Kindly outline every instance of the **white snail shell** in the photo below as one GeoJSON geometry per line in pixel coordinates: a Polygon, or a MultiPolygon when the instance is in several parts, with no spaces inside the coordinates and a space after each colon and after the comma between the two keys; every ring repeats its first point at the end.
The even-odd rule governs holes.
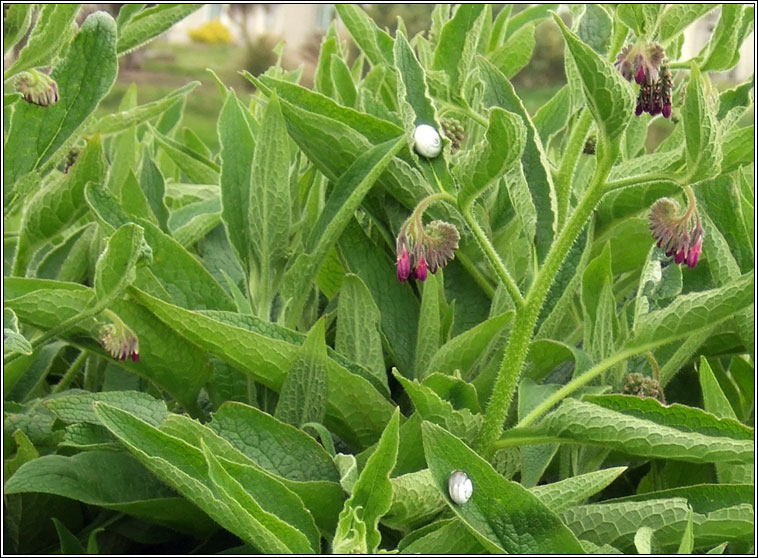
{"type": "Polygon", "coordinates": [[[433,158],[439,155],[442,150],[442,142],[439,132],[433,127],[426,124],[421,124],[415,128],[414,134],[415,150],[420,154],[428,158],[433,158]]]}
{"type": "Polygon", "coordinates": [[[473,483],[467,474],[462,471],[456,470],[451,473],[448,484],[449,494],[451,498],[456,504],[463,505],[469,500],[473,492],[473,483]]]}

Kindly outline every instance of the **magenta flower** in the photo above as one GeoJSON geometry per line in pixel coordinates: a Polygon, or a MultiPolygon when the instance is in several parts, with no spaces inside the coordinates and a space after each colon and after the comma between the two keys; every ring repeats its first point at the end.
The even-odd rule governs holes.
{"type": "Polygon", "coordinates": [[[454,225],[438,220],[433,221],[423,228],[420,217],[414,217],[415,213],[406,222],[401,229],[396,241],[396,250],[397,258],[396,263],[398,280],[404,282],[410,277],[420,281],[425,281],[428,276],[428,272],[435,273],[438,269],[447,265],[448,261],[454,258],[454,252],[458,249],[459,234],[454,225]]]}
{"type": "Polygon", "coordinates": [[[680,209],[679,203],[670,198],[663,198],[656,201],[651,208],[649,218],[649,227],[658,247],[664,250],[667,257],[672,257],[676,264],[686,263],[690,268],[694,268],[698,261],[702,247],[703,229],[694,200],[694,196],[690,196],[690,202],[684,214],[679,217],[680,209]]]}
{"type": "Polygon", "coordinates": [[[648,43],[640,42],[634,45],[626,45],[618,55],[615,65],[624,78],[630,81],[633,77],[640,88],[634,115],[639,116],[646,111],[653,116],[661,114],[666,118],[671,117],[671,99],[672,81],[670,71],[661,46],[655,43],[648,43]]]}
{"type": "Polygon", "coordinates": [[[105,311],[113,321],[102,327],[99,340],[102,347],[114,358],[123,361],[130,357],[136,363],[139,359],[139,340],[132,330],[127,327],[116,315],[109,311],[105,311]]]}

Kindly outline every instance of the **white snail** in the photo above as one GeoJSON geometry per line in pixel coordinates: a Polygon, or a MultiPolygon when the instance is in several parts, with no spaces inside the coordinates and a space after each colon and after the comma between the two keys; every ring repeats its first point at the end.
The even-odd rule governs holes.
{"type": "Polygon", "coordinates": [[[421,124],[415,128],[414,134],[415,150],[424,157],[433,158],[439,155],[442,150],[442,141],[438,132],[434,127],[426,124],[421,124]]]}
{"type": "Polygon", "coordinates": [[[456,504],[463,505],[469,500],[473,492],[473,483],[466,473],[456,470],[451,473],[448,484],[449,494],[451,498],[456,504]]]}

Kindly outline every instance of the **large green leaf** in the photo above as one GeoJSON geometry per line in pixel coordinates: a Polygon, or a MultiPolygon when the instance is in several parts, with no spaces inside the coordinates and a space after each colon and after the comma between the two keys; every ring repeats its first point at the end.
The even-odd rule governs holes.
{"type": "Polygon", "coordinates": [[[4,181],[7,189],[23,175],[48,164],[55,164],[76,139],[76,135],[111,87],[117,75],[117,64],[115,48],[116,38],[116,27],[113,18],[104,12],[96,12],[87,18],[68,49],[66,56],[51,72],[51,76],[58,84],[60,101],[52,106],[45,107],[24,103],[17,103],[11,121],[5,147],[4,181]]]}
{"type": "MultiPolygon", "coordinates": [[[[27,69],[43,66],[48,66],[71,35],[71,27],[75,25],[75,18],[80,6],[73,4],[49,4],[40,6],[36,23],[25,44],[14,63],[4,73],[4,79],[27,69]]],[[[13,21],[4,22],[4,53],[7,49],[5,44],[6,24],[12,24],[13,21]]],[[[9,16],[21,10],[17,9],[11,10],[9,16]]],[[[31,16],[31,12],[25,17],[21,17],[22,21],[31,16]]],[[[13,41],[12,37],[8,36],[9,42],[13,41]]],[[[19,41],[22,36],[16,37],[19,41]]]]}
{"type": "MultiPolygon", "coordinates": [[[[172,329],[196,345],[211,353],[275,391],[279,391],[298,350],[297,346],[277,339],[273,339],[167,303],[134,288],[131,293],[139,302],[172,329]]],[[[329,389],[326,424],[348,443],[363,448],[377,440],[389,417],[392,408],[385,398],[366,380],[350,372],[335,362],[330,360],[327,370],[329,389]],[[361,405],[354,405],[356,396],[360,398],[361,405]]]]}
{"type": "Polygon", "coordinates": [[[377,527],[379,519],[391,508],[392,488],[389,477],[396,463],[398,452],[400,410],[396,408],[381,437],[374,452],[372,453],[353,488],[352,496],[347,500],[341,513],[333,544],[333,553],[376,553],[382,536],[377,527]]]}
{"type": "Polygon", "coordinates": [[[583,474],[572,477],[553,483],[536,486],[531,489],[532,494],[536,495],[543,503],[553,511],[558,512],[571,506],[583,503],[586,499],[602,490],[614,481],[625,471],[628,467],[614,467],[583,474]]]}
{"type": "Polygon", "coordinates": [[[630,86],[610,63],[599,55],[566,27],[560,17],[553,15],[562,32],[569,51],[578,69],[584,92],[588,105],[601,133],[608,140],[611,151],[608,155],[611,161],[615,158],[614,154],[618,142],[625,131],[633,113],[634,99],[630,86]]]}
{"type": "Polygon", "coordinates": [[[582,547],[574,536],[550,509],[541,503],[537,497],[518,484],[507,480],[499,474],[484,460],[457,438],[438,426],[425,422],[422,426],[424,446],[426,458],[438,489],[445,497],[449,507],[489,551],[496,553],[533,554],[568,553],[583,553],[582,547]],[[448,494],[448,480],[452,472],[457,470],[466,473],[473,483],[473,493],[469,501],[461,505],[452,502],[448,494]]]}
{"type": "Polygon", "coordinates": [[[157,4],[138,13],[127,20],[119,29],[117,51],[119,55],[127,54],[148,42],[170,28],[174,24],[200,8],[200,6],[195,4],[180,5],[170,4],[157,4]]]}
{"type": "Polygon", "coordinates": [[[714,102],[709,96],[710,84],[707,76],[703,74],[697,65],[693,63],[690,69],[690,76],[685,93],[685,100],[682,112],[685,140],[688,177],[689,182],[695,182],[718,175],[723,157],[720,129],[716,120],[714,102]]]}
{"type": "Polygon", "coordinates": [[[45,456],[25,464],[4,485],[4,494],[39,492],[62,496],[136,517],[147,522],[159,524],[199,538],[209,536],[216,529],[208,517],[184,498],[177,497],[174,491],[161,482],[134,458],[123,452],[101,451],[87,451],[72,456],[54,455],[45,456]]]}
{"type": "Polygon", "coordinates": [[[448,80],[450,96],[454,98],[461,95],[461,90],[466,79],[474,57],[482,23],[482,14],[484,10],[484,5],[478,4],[459,4],[456,9],[451,19],[443,26],[435,49],[432,69],[445,72],[448,80]]]}

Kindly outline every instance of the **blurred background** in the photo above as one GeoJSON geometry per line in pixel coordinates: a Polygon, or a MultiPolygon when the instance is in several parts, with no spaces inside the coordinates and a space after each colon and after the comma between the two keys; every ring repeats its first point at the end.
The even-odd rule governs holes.
{"type": "MultiPolygon", "coordinates": [[[[102,114],[116,110],[122,96],[131,83],[137,83],[139,103],[152,101],[194,79],[203,83],[188,98],[183,123],[190,127],[213,149],[217,149],[216,121],[221,105],[221,94],[205,68],[211,68],[223,82],[239,92],[251,91],[252,85],[237,73],[244,69],[256,76],[277,61],[277,45],[281,46],[282,64],[287,70],[303,66],[301,84],[310,88],[323,36],[334,21],[352,57],[357,56],[357,49],[339,21],[333,4],[211,4],[203,6],[147,46],[121,59],[118,80],[98,110],[102,114]]],[[[546,21],[536,27],[534,52],[530,63],[512,80],[527,109],[532,114],[564,85],[563,42],[556,24],[546,21]]],[[[362,4],[363,9],[382,27],[394,34],[398,16],[404,20],[409,37],[429,31],[434,4],[362,4]]],[[[694,57],[707,42],[719,17],[718,7],[686,29],[682,55],[684,60],[694,57]]],[[[720,89],[729,88],[748,79],[754,70],[753,34],[742,45],[740,63],[733,69],[713,78],[720,89]]],[[[649,149],[667,134],[670,124],[659,118],[654,121],[649,138],[649,149]]],[[[106,10],[116,17],[123,4],[90,4],[83,7],[78,17],[82,20],[92,11],[106,10]]],[[[564,5],[559,11],[566,22],[570,23],[571,15],[564,5]]],[[[527,8],[529,4],[513,5],[512,15],[527,8]]],[[[493,5],[493,17],[502,9],[504,5],[493,5]]]]}

